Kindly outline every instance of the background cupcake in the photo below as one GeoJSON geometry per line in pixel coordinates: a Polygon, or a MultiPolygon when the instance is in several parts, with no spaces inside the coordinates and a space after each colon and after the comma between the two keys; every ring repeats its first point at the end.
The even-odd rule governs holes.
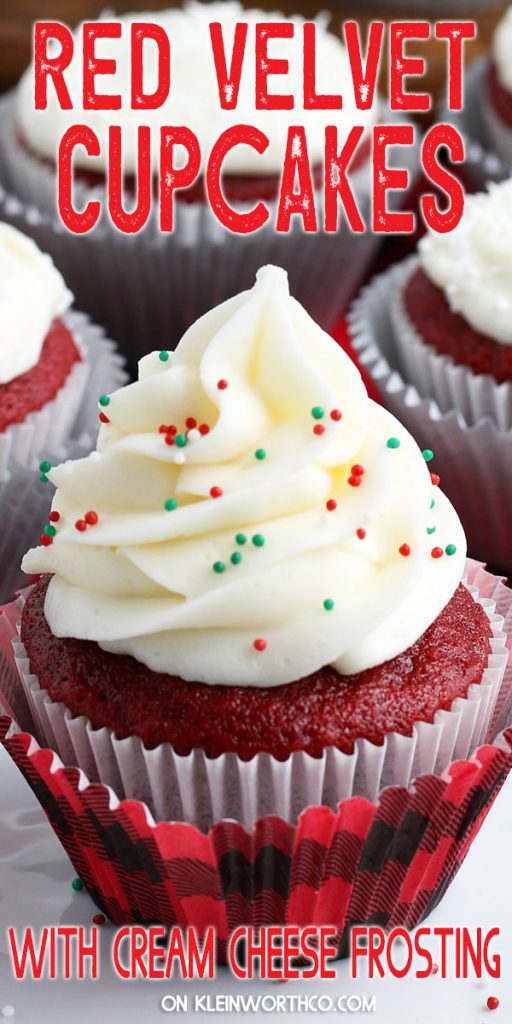
{"type": "MultiPolygon", "coordinates": [[[[4,654],[3,699],[23,728],[29,728],[69,766],[78,765],[93,780],[112,786],[117,797],[143,798],[159,822],[182,821],[181,858],[190,841],[198,854],[208,829],[227,848],[269,839],[268,887],[283,865],[273,847],[283,841],[292,872],[301,870],[301,837],[317,844],[325,871],[342,833],[360,836],[360,857],[342,861],[358,901],[365,890],[364,849],[372,845],[372,826],[402,800],[393,851],[379,841],[378,883],[390,919],[408,920],[405,893],[423,855],[423,834],[439,838],[438,814],[450,830],[463,802],[469,811],[499,747],[480,763],[479,744],[494,741],[510,687],[504,621],[487,599],[492,594],[509,620],[510,593],[466,561],[464,534],[456,514],[429,471],[432,452],[420,450],[404,428],[368,398],[354,364],[289,295],[283,271],[265,267],[253,289],[214,310],[192,327],[174,354],[152,353],[141,362],[139,382],[110,395],[96,454],[48,471],[56,487],[48,542],[26,555],[24,569],[54,575],[4,612],[0,625],[4,654]],[[463,786],[445,802],[453,759],[469,758],[463,786]],[[422,832],[412,838],[406,819],[420,793],[423,816],[422,832]],[[409,858],[392,882],[388,876],[408,834],[409,858]],[[279,349],[272,343],[277,329],[283,342],[279,349]],[[8,648],[13,637],[17,670],[8,648]],[[15,633],[22,613],[21,640],[15,633]]],[[[150,919],[155,879],[138,878],[140,909],[133,906],[131,850],[114,842],[115,875],[125,880],[114,897],[95,864],[84,876],[100,904],[117,920],[150,919]]],[[[290,879],[285,871],[278,891],[284,901],[260,914],[250,900],[227,911],[229,922],[304,919],[311,911],[310,899],[289,903],[290,879]]],[[[319,908],[319,920],[338,923],[341,952],[355,907],[338,899],[337,884],[319,908]]],[[[202,897],[195,906],[203,924],[229,908],[220,889],[216,911],[202,897]]],[[[433,881],[424,876],[426,892],[449,869],[443,854],[433,881]]],[[[178,853],[169,824],[168,864],[178,853]]],[[[371,919],[371,907],[363,897],[361,920],[371,919]]],[[[6,742],[21,764],[23,746],[6,742]]],[[[185,887],[195,875],[185,868],[185,887]]]]}
{"type": "MultiPolygon", "coordinates": [[[[355,236],[342,222],[337,233],[305,233],[296,222],[289,233],[276,233],[277,200],[287,128],[297,121],[297,111],[255,111],[254,106],[254,25],[261,20],[282,20],[282,15],[243,10],[237,2],[205,5],[196,3],[150,15],[169,31],[173,40],[173,97],[162,110],[138,114],[125,108],[115,114],[124,129],[124,159],[129,186],[136,164],[135,129],[138,118],[154,124],[153,143],[157,149],[159,123],[184,123],[196,131],[204,156],[223,129],[233,123],[255,124],[267,133],[271,143],[262,157],[246,146],[237,148],[226,164],[223,179],[227,195],[243,206],[265,198],[271,218],[258,232],[246,236],[231,234],[218,223],[205,200],[203,181],[177,199],[173,234],[161,234],[156,211],[142,233],[129,237],[114,229],[106,218],[89,234],[78,237],[63,231],[55,211],[56,178],[54,161],[63,128],[79,119],[92,124],[102,140],[102,158],[92,162],[78,155],[77,194],[80,199],[104,194],[106,117],[80,115],[81,93],[79,66],[69,80],[76,99],[74,111],[62,113],[52,97],[48,111],[33,111],[32,71],[28,69],[14,95],[7,96],[0,113],[0,180],[7,195],[20,201],[19,213],[65,271],[80,304],[121,340],[134,366],[140,355],[156,346],[173,346],[198,315],[251,284],[258,267],[270,261],[283,266],[289,273],[293,289],[315,318],[328,327],[355,291],[380,239],[369,231],[355,236]],[[221,112],[211,53],[209,22],[219,20],[228,36],[242,17],[250,26],[237,110],[221,112]],[[97,269],[94,276],[87,272],[91,264],[97,269]]],[[[345,88],[342,111],[302,111],[298,120],[306,125],[309,154],[320,187],[325,123],[338,124],[342,140],[352,125],[360,124],[368,130],[351,165],[351,180],[364,220],[370,213],[370,152],[368,135],[377,111],[357,111],[351,90],[345,88]]],[[[317,89],[337,93],[350,78],[348,57],[339,38],[327,31],[325,19],[317,18],[317,89]]],[[[300,99],[302,95],[302,18],[296,16],[285,19],[295,26],[295,40],[273,41],[275,54],[290,60],[288,88],[300,99]]],[[[128,82],[127,54],[121,49],[119,58],[120,82],[128,82]]],[[[396,157],[401,164],[409,159],[411,172],[416,170],[417,154],[407,150],[396,157]]],[[[121,17],[126,32],[136,14],[121,17]]],[[[153,48],[146,59],[156,58],[153,48]]]]}
{"type": "Polygon", "coordinates": [[[352,332],[357,347],[389,407],[403,418],[420,443],[435,447],[438,467],[448,494],[457,505],[468,537],[470,552],[507,571],[512,567],[512,548],[507,524],[512,510],[512,370],[511,295],[512,181],[490,187],[488,193],[467,197],[464,215],[454,232],[444,235],[429,234],[419,243],[418,256],[392,268],[381,278],[377,278],[353,305],[352,332]],[[481,495],[490,489],[494,498],[483,507],[481,495]]]}

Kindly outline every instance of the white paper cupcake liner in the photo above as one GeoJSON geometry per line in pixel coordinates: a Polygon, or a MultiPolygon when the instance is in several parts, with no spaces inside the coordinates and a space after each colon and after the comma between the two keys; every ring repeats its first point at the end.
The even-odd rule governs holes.
{"type": "Polygon", "coordinates": [[[432,346],[424,342],[408,315],[404,304],[404,289],[410,277],[421,266],[417,255],[402,262],[395,276],[395,287],[390,296],[390,316],[395,335],[398,365],[404,380],[415,387],[422,397],[434,399],[443,414],[453,410],[460,411],[467,425],[475,425],[489,416],[500,432],[512,431],[512,382],[497,383],[490,375],[477,374],[465,366],[456,364],[451,357],[439,354],[432,346]]]}
{"type": "Polygon", "coordinates": [[[91,323],[85,315],[71,311],[62,318],[70,331],[82,357],[81,361],[74,364],[66,380],[54,398],[39,410],[29,413],[23,422],[10,425],[0,436],[0,485],[8,479],[15,465],[36,468],[38,462],[48,448],[62,448],[68,438],[88,438],[91,444],[96,435],[98,427],[97,399],[99,394],[116,389],[126,382],[127,376],[123,368],[123,359],[117,354],[114,344],[106,338],[102,329],[91,323]]]}
{"type": "Polygon", "coordinates": [[[501,432],[489,416],[470,426],[460,411],[454,410],[443,413],[434,399],[420,394],[403,376],[399,351],[391,317],[392,298],[399,286],[403,271],[402,265],[397,265],[374,279],[361,293],[353,305],[349,316],[351,338],[362,364],[373,379],[385,405],[408,428],[422,448],[432,448],[435,453],[434,469],[441,475],[441,486],[456,508],[465,529],[469,554],[508,574],[512,568],[512,431],[501,432]]]}
{"type": "Polygon", "coordinates": [[[410,737],[390,734],[381,747],[361,739],[352,755],[347,755],[330,746],[319,759],[302,752],[292,753],[284,763],[264,752],[245,762],[232,752],[210,760],[199,749],[186,756],[177,755],[169,743],[148,751],[137,737],[118,740],[109,728],[94,729],[86,717],[74,717],[63,704],[54,703],[30,671],[27,655],[17,631],[26,593],[21,593],[11,613],[0,618],[0,649],[6,650],[11,639],[17,671],[3,672],[0,684],[4,704],[22,728],[32,728],[40,743],[57,752],[64,765],[78,765],[91,780],[110,785],[118,797],[145,801],[156,820],[182,820],[206,830],[215,820],[234,818],[249,828],[262,815],[274,814],[294,823],[304,807],[324,804],[334,809],[339,801],[355,794],[373,800],[386,785],[408,786],[417,775],[433,772],[440,775],[454,759],[467,758],[486,739],[504,680],[508,655],[503,616],[496,613],[494,596],[480,596],[473,580],[478,580],[479,566],[467,563],[468,587],[489,616],[492,629],[491,650],[481,683],[471,685],[466,698],[456,698],[450,710],[437,712],[433,723],[417,722],[410,737]]]}
{"type": "Polygon", "coordinates": [[[462,168],[464,178],[474,191],[483,191],[491,180],[497,182],[508,179],[512,174],[512,160],[503,155],[506,151],[495,144],[499,141],[500,133],[495,134],[491,122],[494,113],[488,98],[487,78],[489,65],[489,57],[484,57],[470,64],[465,74],[464,89],[464,109],[459,112],[450,111],[445,104],[441,105],[437,115],[437,120],[452,123],[461,134],[465,142],[465,159],[462,168]]]}
{"type": "MultiPolygon", "coordinates": [[[[269,202],[270,220],[260,231],[243,237],[224,230],[205,203],[176,203],[174,233],[162,234],[155,214],[141,233],[127,236],[116,230],[106,218],[87,235],[75,236],[65,229],[55,213],[55,172],[50,166],[31,156],[17,139],[12,120],[13,102],[12,94],[0,102],[0,184],[0,215],[33,237],[66,274],[66,280],[78,302],[121,343],[132,364],[146,352],[157,347],[172,348],[192,322],[209,309],[242,290],[252,286],[257,269],[270,262],[288,270],[291,292],[325,329],[331,326],[349,302],[383,238],[369,230],[359,234],[351,233],[340,209],[340,228],[336,234],[306,234],[297,223],[288,234],[274,231],[277,202],[269,202]]],[[[365,223],[370,223],[370,191],[371,169],[369,163],[350,176],[365,223]]],[[[419,145],[396,153],[397,163],[408,167],[412,186],[419,164],[419,145]]],[[[77,195],[82,202],[101,193],[103,189],[87,190],[78,186],[77,195]]],[[[391,196],[390,206],[400,197],[391,196]]]]}

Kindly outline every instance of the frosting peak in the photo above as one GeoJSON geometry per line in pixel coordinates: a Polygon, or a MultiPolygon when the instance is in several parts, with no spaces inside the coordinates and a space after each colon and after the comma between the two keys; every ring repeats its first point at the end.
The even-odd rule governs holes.
{"type": "Polygon", "coordinates": [[[440,234],[429,231],[419,243],[419,254],[422,267],[431,280],[443,290],[451,309],[462,315],[473,328],[503,344],[512,344],[512,179],[499,184],[490,184],[488,191],[467,196],[463,216],[457,227],[450,233],[440,234]]]}
{"type": "Polygon", "coordinates": [[[57,490],[53,505],[60,515],[53,543],[27,553],[22,566],[27,572],[53,572],[44,609],[54,634],[95,640],[107,650],[131,654],[153,669],[212,684],[275,685],[296,680],[330,663],[345,674],[386,660],[413,644],[450,599],[464,571],[465,539],[458,518],[446,498],[432,485],[427,465],[414,440],[391,415],[369,400],[357,369],[339,347],[289,294],[286,274],[275,266],[261,269],[254,287],[214,309],[191,326],[174,353],[151,353],[139,363],[139,381],[101,399],[110,422],[101,427],[96,453],[53,469],[48,473],[57,490]],[[435,542],[444,557],[430,555],[435,542]],[[89,526],[86,511],[95,513],[89,526]]]}
{"type": "Polygon", "coordinates": [[[32,240],[7,224],[0,222],[0,385],[10,381],[31,369],[38,361],[44,341],[53,320],[64,312],[70,304],[72,297],[49,256],[41,252],[32,240]]]}

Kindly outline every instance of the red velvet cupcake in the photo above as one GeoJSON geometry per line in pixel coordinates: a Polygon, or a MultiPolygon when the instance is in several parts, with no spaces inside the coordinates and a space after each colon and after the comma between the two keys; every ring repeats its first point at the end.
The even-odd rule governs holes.
{"type": "Polygon", "coordinates": [[[400,424],[368,398],[356,367],[289,295],[284,272],[268,266],[252,289],[196,322],[173,354],[153,352],[141,361],[138,382],[103,399],[108,421],[101,427],[96,454],[49,470],[56,492],[43,546],[25,555],[24,571],[45,574],[25,601],[18,654],[22,684],[45,739],[66,760],[130,796],[144,796],[153,811],[174,800],[172,813],[206,824],[219,804],[227,815],[250,820],[250,806],[277,810],[283,800],[294,815],[310,802],[312,789],[331,806],[347,792],[374,795],[385,778],[405,784],[426,764],[441,771],[454,756],[465,756],[484,732],[499,684],[488,670],[497,635],[489,616],[462,582],[466,541],[458,518],[428,469],[433,452],[421,451],[400,424]],[[196,796],[188,809],[186,791],[191,783],[196,796]],[[283,345],[273,344],[277,329],[283,345]]]}

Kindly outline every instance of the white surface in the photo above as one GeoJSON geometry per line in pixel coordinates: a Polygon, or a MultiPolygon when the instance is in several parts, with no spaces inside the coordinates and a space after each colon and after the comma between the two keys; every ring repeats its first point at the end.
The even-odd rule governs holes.
{"type": "MultiPolygon", "coordinates": [[[[165,1014],[160,1007],[161,997],[168,992],[188,994],[190,1000],[197,993],[292,994],[338,995],[351,992],[375,994],[377,1005],[375,1014],[305,1013],[293,1015],[300,1020],[372,1022],[379,1024],[451,1024],[455,1014],[465,1024],[504,1024],[510,1020],[511,996],[508,974],[510,967],[510,923],[512,919],[512,890],[508,884],[512,854],[512,776],[505,786],[446,898],[427,923],[432,926],[500,927],[500,945],[495,947],[502,955],[502,980],[485,982],[441,980],[440,975],[423,980],[355,982],[351,980],[348,961],[338,963],[336,981],[289,982],[284,985],[253,982],[235,982],[226,968],[220,968],[215,982],[122,982],[113,975],[108,960],[112,925],[101,929],[103,956],[100,981],[92,982],[19,982],[13,979],[7,949],[6,928],[68,924],[89,924],[96,909],[85,892],[75,893],[71,887],[74,871],[21,775],[0,747],[0,1009],[9,1004],[15,1008],[14,1024],[39,1024],[42,1020],[56,1024],[148,1024],[179,1019],[212,1020],[198,1013],[165,1014]],[[493,1014],[485,1006],[488,995],[500,997],[500,1008],[493,1014]]],[[[292,1019],[288,1014],[252,1014],[250,1020],[292,1019]]],[[[225,1013],[213,1016],[225,1022],[238,1020],[239,1015],[225,1013]]]]}

